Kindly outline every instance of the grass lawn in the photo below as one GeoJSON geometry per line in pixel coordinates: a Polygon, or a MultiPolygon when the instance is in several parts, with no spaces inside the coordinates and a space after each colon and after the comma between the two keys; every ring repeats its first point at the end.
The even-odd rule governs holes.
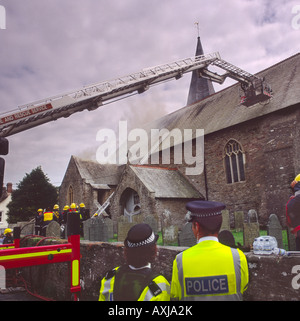
{"type": "MultiPolygon", "coordinates": [[[[239,243],[243,245],[243,232],[241,231],[237,231],[233,230],[231,231],[235,239],[236,244],[239,243]]],[[[283,248],[286,250],[288,250],[288,246],[287,231],[285,230],[282,231],[283,243],[283,248]]],[[[266,230],[260,230],[260,236],[268,235],[266,230]]]]}

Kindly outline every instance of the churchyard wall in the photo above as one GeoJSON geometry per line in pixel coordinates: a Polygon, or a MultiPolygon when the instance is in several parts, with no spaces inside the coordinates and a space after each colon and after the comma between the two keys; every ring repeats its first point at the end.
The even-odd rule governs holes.
{"type": "MultiPolygon", "coordinates": [[[[262,256],[255,255],[251,252],[246,253],[248,262],[249,272],[249,286],[244,296],[244,300],[249,301],[273,301],[275,300],[282,301],[300,300],[300,256],[281,257],[273,255],[267,256],[262,256]]],[[[83,241],[81,243],[81,271],[80,276],[82,289],[80,299],[84,301],[94,301],[98,300],[101,280],[107,271],[124,263],[123,252],[123,243],[114,243],[83,241]]],[[[39,294],[57,300],[72,300],[69,291],[68,263],[59,263],[50,265],[30,267],[32,268],[22,268],[22,274],[32,289],[39,294]]],[[[184,247],[172,247],[158,246],[158,256],[152,267],[157,271],[164,274],[169,281],[171,281],[172,269],[172,264],[174,259],[177,254],[187,248],[184,247]]]]}

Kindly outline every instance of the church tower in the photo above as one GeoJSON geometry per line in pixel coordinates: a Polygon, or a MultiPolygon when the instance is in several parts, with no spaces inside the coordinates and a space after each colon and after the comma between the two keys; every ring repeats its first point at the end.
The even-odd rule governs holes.
{"type": "MultiPolygon", "coordinates": [[[[188,96],[187,105],[190,105],[205,98],[206,97],[215,93],[212,82],[211,80],[200,77],[199,78],[198,72],[197,70],[193,70],[192,74],[189,92],[188,96]]],[[[196,56],[202,55],[204,54],[200,38],[198,35],[197,41],[196,56]]]]}

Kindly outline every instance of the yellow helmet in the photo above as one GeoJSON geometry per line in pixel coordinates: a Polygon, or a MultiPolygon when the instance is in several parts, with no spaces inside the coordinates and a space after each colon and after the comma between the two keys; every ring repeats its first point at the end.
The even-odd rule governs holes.
{"type": "Polygon", "coordinates": [[[78,206],[83,207],[85,207],[85,205],[86,204],[82,203],[78,206]]]}
{"type": "Polygon", "coordinates": [[[69,209],[70,207],[67,205],[65,205],[63,209],[65,211],[69,209]]]}
{"type": "Polygon", "coordinates": [[[41,208],[36,211],[38,212],[43,212],[43,208],[42,210],[41,208]]]}
{"type": "Polygon", "coordinates": [[[300,174],[298,174],[292,182],[291,185],[291,186],[293,189],[295,185],[300,182],[300,174]]]}
{"type": "Polygon", "coordinates": [[[70,207],[72,209],[76,209],[77,205],[74,203],[72,203],[70,207]]]}
{"type": "Polygon", "coordinates": [[[298,182],[300,181],[300,174],[298,174],[295,178],[294,180],[298,182]]]}
{"type": "Polygon", "coordinates": [[[53,208],[54,209],[59,209],[59,205],[57,204],[55,204],[53,208]]]}
{"type": "Polygon", "coordinates": [[[13,232],[12,229],[8,228],[6,230],[5,228],[4,235],[5,235],[9,233],[12,233],[13,232]]]}

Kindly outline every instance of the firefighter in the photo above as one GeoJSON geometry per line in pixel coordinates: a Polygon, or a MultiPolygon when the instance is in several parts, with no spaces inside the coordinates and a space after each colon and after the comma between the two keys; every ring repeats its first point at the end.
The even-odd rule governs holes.
{"type": "Polygon", "coordinates": [[[67,223],[67,216],[69,212],[69,208],[71,208],[67,205],[65,205],[63,209],[63,211],[60,216],[59,223],[61,226],[61,238],[63,238],[64,240],[65,236],[66,229],[67,223]]]}
{"type": "Polygon", "coordinates": [[[53,213],[50,208],[46,208],[48,209],[44,212],[42,218],[43,216],[42,227],[42,236],[45,236],[46,234],[46,229],[48,225],[53,219],[53,213]]]}
{"type": "Polygon", "coordinates": [[[77,207],[76,203],[73,203],[70,205],[69,212],[78,212],[78,205],[77,207]]]}
{"type": "Polygon", "coordinates": [[[300,174],[298,174],[295,178],[290,185],[293,191],[294,195],[290,197],[286,205],[286,218],[288,227],[291,228],[291,232],[296,236],[296,251],[300,251],[300,174]]]}
{"type": "Polygon", "coordinates": [[[53,208],[53,220],[55,220],[57,222],[61,221],[60,220],[59,205],[57,204],[55,204],[53,208]]]}
{"type": "Polygon", "coordinates": [[[84,203],[81,203],[79,206],[80,210],[79,208],[79,211],[82,216],[82,220],[84,221],[90,218],[89,214],[89,210],[87,209],[86,208],[84,203]]]}
{"type": "Polygon", "coordinates": [[[173,262],[173,266],[171,288],[171,300],[228,300],[241,300],[243,293],[247,287],[249,275],[247,261],[243,252],[238,249],[231,248],[218,242],[218,235],[222,222],[222,215],[221,211],[225,208],[224,204],[218,202],[202,201],[193,201],[186,204],[186,207],[189,212],[189,221],[192,222],[192,231],[197,240],[196,245],[178,254],[173,262]]]}
{"type": "Polygon", "coordinates": [[[38,209],[37,214],[35,217],[35,234],[37,235],[41,235],[42,229],[43,215],[42,217],[43,213],[43,209],[39,208],[41,209],[38,209]]]}
{"type": "Polygon", "coordinates": [[[13,231],[9,228],[7,228],[6,230],[5,228],[4,235],[3,243],[1,244],[10,244],[14,243],[14,240],[12,234],[13,231]]]}
{"type": "Polygon", "coordinates": [[[130,229],[124,242],[124,253],[126,264],[116,268],[107,272],[101,283],[99,301],[170,301],[170,285],[164,276],[153,272],[150,264],[154,261],[157,252],[156,243],[158,236],[154,234],[150,226],[146,224],[137,224],[130,229]]]}
{"type": "Polygon", "coordinates": [[[85,204],[84,203],[80,203],[79,207],[80,221],[80,234],[83,238],[83,222],[87,220],[88,219],[89,219],[88,211],[85,207],[85,204]]]}

